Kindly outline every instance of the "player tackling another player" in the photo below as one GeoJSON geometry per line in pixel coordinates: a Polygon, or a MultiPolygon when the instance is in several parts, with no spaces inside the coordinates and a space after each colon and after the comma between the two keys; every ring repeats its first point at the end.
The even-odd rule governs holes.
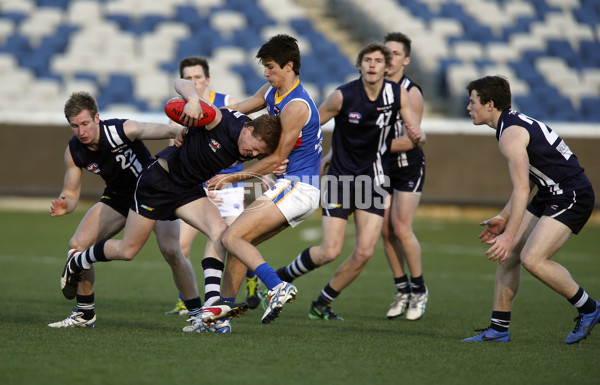
{"type": "MultiPolygon", "coordinates": [[[[191,81],[194,85],[199,96],[218,108],[224,107],[239,101],[230,95],[216,92],[209,88],[211,79],[208,61],[202,57],[186,57],[179,62],[179,70],[180,78],[191,81]]],[[[216,204],[225,224],[230,225],[242,212],[244,208],[244,182],[240,182],[228,186],[221,190],[208,192],[208,197],[216,204]]],[[[205,288],[204,306],[209,306],[219,299],[222,273],[224,268],[223,262],[211,256],[211,250],[205,248],[201,264],[204,272],[205,288]]],[[[246,274],[246,301],[250,308],[255,308],[260,304],[259,291],[260,284],[258,278],[253,271],[244,269],[242,264],[242,274],[246,274]]],[[[199,231],[184,221],[180,221],[180,243],[183,254],[191,263],[190,255],[193,242],[199,231]]],[[[187,310],[180,293],[174,308],[165,314],[187,314],[187,310]]],[[[238,172],[243,170],[243,164],[239,163],[219,172],[219,174],[238,172]]],[[[232,254],[226,258],[236,258],[232,254]]]]}
{"type": "MultiPolygon", "coordinates": [[[[192,323],[185,331],[198,331],[205,328],[200,316],[203,304],[198,296],[194,271],[182,253],[179,244],[179,224],[175,219],[180,218],[206,235],[213,255],[221,261],[225,259],[225,252],[219,240],[225,227],[217,208],[208,198],[201,184],[219,171],[236,163],[271,153],[278,146],[281,129],[279,118],[265,114],[252,121],[240,113],[216,109],[215,120],[203,127],[193,127],[196,121],[191,115],[198,116],[202,110],[200,98],[192,96],[187,98],[188,102],[184,109],[184,124],[192,127],[186,133],[179,147],[171,145],[157,154],[157,159],[145,168],[137,181],[129,209],[122,239],[103,239],[84,251],[70,250],[61,279],[61,288],[66,298],[73,297],[82,274],[91,268],[94,263],[115,260],[132,260],[146,242],[154,228],[158,230],[160,220],[169,225],[168,231],[155,231],[161,250],[172,250],[177,259],[170,262],[177,287],[184,298],[192,323]]],[[[229,317],[244,311],[248,305],[230,303],[226,312],[229,317]]]]}
{"type": "MultiPolygon", "coordinates": [[[[207,182],[207,188],[218,188],[247,179],[253,174],[264,174],[279,167],[285,160],[289,160],[285,173],[278,176],[275,185],[256,200],[231,224],[222,237],[223,246],[231,253],[237,256],[244,265],[255,272],[268,289],[268,303],[261,321],[268,324],[276,318],[284,305],[295,298],[297,291],[295,286],[280,279],[270,265],[266,263],[256,245],[270,238],[290,226],[294,227],[309,217],[319,205],[319,170],[322,136],[317,109],[313,101],[303,87],[299,78],[301,63],[300,53],[296,39],[287,35],[276,35],[262,45],[256,56],[261,62],[268,82],[249,98],[231,107],[245,113],[256,112],[266,107],[269,114],[280,117],[282,129],[279,145],[273,153],[247,168],[245,172],[219,175],[207,182]]],[[[222,297],[229,300],[234,299],[244,275],[231,273],[240,269],[228,269],[230,263],[240,263],[235,259],[228,259],[222,289],[222,297]]],[[[219,308],[214,308],[205,308],[206,320],[218,319],[219,308]]]]}

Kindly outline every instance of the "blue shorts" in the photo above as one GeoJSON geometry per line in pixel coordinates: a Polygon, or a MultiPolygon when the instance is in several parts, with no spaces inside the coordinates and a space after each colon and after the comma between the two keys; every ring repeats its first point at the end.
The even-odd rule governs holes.
{"type": "Polygon", "coordinates": [[[422,192],[422,190],[425,178],[425,160],[423,156],[422,162],[412,164],[402,167],[390,167],[389,178],[390,176],[391,186],[390,193],[394,191],[409,192],[422,192]]]}
{"type": "Polygon", "coordinates": [[[133,199],[130,208],[139,214],[147,218],[155,220],[176,220],[175,210],[180,207],[195,200],[207,197],[205,190],[201,185],[197,185],[183,186],[174,182],[168,172],[162,168],[157,160],[146,168],[138,180],[133,199]]]}
{"type": "Polygon", "coordinates": [[[113,209],[125,217],[127,217],[132,199],[133,195],[133,191],[121,192],[115,191],[107,187],[104,191],[99,201],[100,202],[105,204],[113,209]]]}
{"type": "Polygon", "coordinates": [[[594,209],[595,199],[593,188],[591,186],[559,195],[543,194],[537,193],[527,207],[527,210],[537,217],[546,216],[551,217],[564,224],[571,229],[574,234],[578,234],[590,217],[594,209]]]}

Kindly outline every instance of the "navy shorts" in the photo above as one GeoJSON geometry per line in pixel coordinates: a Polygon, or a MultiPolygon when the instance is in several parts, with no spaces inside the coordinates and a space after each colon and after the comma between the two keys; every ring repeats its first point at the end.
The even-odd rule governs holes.
{"type": "Polygon", "coordinates": [[[574,234],[578,234],[590,217],[594,209],[595,199],[593,188],[591,186],[586,188],[580,189],[559,195],[543,194],[537,193],[527,207],[527,210],[537,217],[546,216],[551,217],[564,224],[571,229],[574,234]]]}
{"type": "Polygon", "coordinates": [[[131,205],[131,209],[143,216],[150,219],[157,220],[176,220],[175,210],[180,207],[195,200],[207,197],[205,190],[201,185],[197,185],[183,186],[174,182],[167,171],[163,169],[157,161],[147,167],[138,180],[136,190],[131,205]]]}
{"type": "Polygon", "coordinates": [[[422,192],[425,176],[425,160],[423,157],[421,162],[402,167],[391,167],[389,174],[391,185],[390,193],[394,191],[409,192],[422,192]]]}
{"type": "Polygon", "coordinates": [[[107,205],[125,217],[127,217],[129,211],[130,205],[133,195],[133,191],[123,192],[118,192],[111,189],[107,187],[104,191],[102,196],[99,201],[107,205]]]}
{"type": "Polygon", "coordinates": [[[388,194],[386,187],[382,185],[376,186],[373,182],[373,178],[365,175],[361,175],[357,177],[347,176],[353,180],[344,182],[341,177],[328,175],[324,181],[322,187],[322,214],[325,216],[347,219],[355,210],[361,210],[383,216],[385,209],[385,199],[388,194]]]}

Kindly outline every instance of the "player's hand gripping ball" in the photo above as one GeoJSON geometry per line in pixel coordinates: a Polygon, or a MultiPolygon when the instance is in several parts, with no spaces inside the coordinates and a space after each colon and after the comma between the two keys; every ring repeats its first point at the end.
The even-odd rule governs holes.
{"type": "MultiPolygon", "coordinates": [[[[186,104],[186,100],[181,97],[175,97],[170,99],[165,103],[164,110],[167,116],[172,120],[178,123],[182,123],[181,118],[184,108],[186,104]]],[[[215,119],[216,113],[213,107],[205,102],[201,100],[199,102],[202,108],[202,114],[195,125],[198,126],[203,126],[208,124],[215,119]]]]}

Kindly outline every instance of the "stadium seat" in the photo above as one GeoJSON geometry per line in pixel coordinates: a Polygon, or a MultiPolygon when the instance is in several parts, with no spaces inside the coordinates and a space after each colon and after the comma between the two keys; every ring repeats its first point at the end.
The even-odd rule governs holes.
{"type": "Polygon", "coordinates": [[[67,9],[71,1],[72,0],[36,0],[36,2],[37,6],[41,8],[46,7],[52,7],[61,9],[64,11],[67,9]]]}
{"type": "Polygon", "coordinates": [[[134,95],[133,90],[133,82],[131,77],[126,75],[116,75],[114,74],[109,76],[108,80],[100,89],[100,93],[98,100],[99,108],[105,108],[109,105],[114,104],[126,104],[133,100],[134,95]]]}
{"type": "Polygon", "coordinates": [[[451,52],[453,56],[460,59],[465,62],[472,62],[483,59],[484,55],[483,48],[481,44],[475,41],[458,41],[453,44],[451,52]]]}
{"type": "Polygon", "coordinates": [[[238,12],[230,11],[220,11],[212,14],[209,20],[209,24],[214,30],[219,31],[220,35],[225,39],[231,39],[234,31],[239,30],[244,30],[247,26],[247,21],[246,17],[242,14],[238,12]]]}
{"type": "MultiPolygon", "coordinates": [[[[4,65],[15,63],[17,71],[30,74],[34,81],[55,82],[63,92],[79,81],[84,86],[99,91],[103,103],[155,110],[161,103],[163,94],[146,99],[137,91],[138,79],[133,82],[130,101],[111,101],[111,95],[104,87],[114,75],[134,76],[151,73],[162,79],[172,79],[182,56],[207,56],[216,74],[233,78],[222,91],[251,94],[264,83],[262,69],[255,59],[256,50],[265,40],[278,33],[288,33],[297,37],[303,54],[302,80],[315,92],[315,99],[323,98],[336,86],[356,75],[352,57],[348,58],[314,26],[303,8],[291,0],[281,0],[275,8],[270,0],[165,0],[141,4],[139,0],[2,0],[0,16],[0,57],[11,57],[4,65]],[[87,73],[90,79],[80,79],[87,73]]],[[[467,76],[464,67],[474,69],[470,74],[501,72],[510,79],[515,96],[536,100],[535,93],[552,88],[561,102],[568,99],[570,108],[562,117],[588,119],[595,117],[590,107],[600,91],[600,0],[463,0],[451,2],[440,0],[328,0],[341,21],[366,41],[379,40],[388,31],[406,32],[413,40],[411,74],[420,74],[420,82],[429,98],[438,99],[438,105],[461,104],[459,110],[447,108],[447,113],[463,116],[464,82],[467,76]],[[542,64],[547,57],[563,60],[562,74],[553,73],[542,64]]],[[[6,98],[4,82],[0,92],[0,101],[6,98]]],[[[558,117],[558,112],[543,112],[548,116],[558,117]]]]}
{"type": "Polygon", "coordinates": [[[583,97],[580,102],[581,103],[580,108],[582,119],[588,121],[600,122],[600,97],[583,97]]]}

